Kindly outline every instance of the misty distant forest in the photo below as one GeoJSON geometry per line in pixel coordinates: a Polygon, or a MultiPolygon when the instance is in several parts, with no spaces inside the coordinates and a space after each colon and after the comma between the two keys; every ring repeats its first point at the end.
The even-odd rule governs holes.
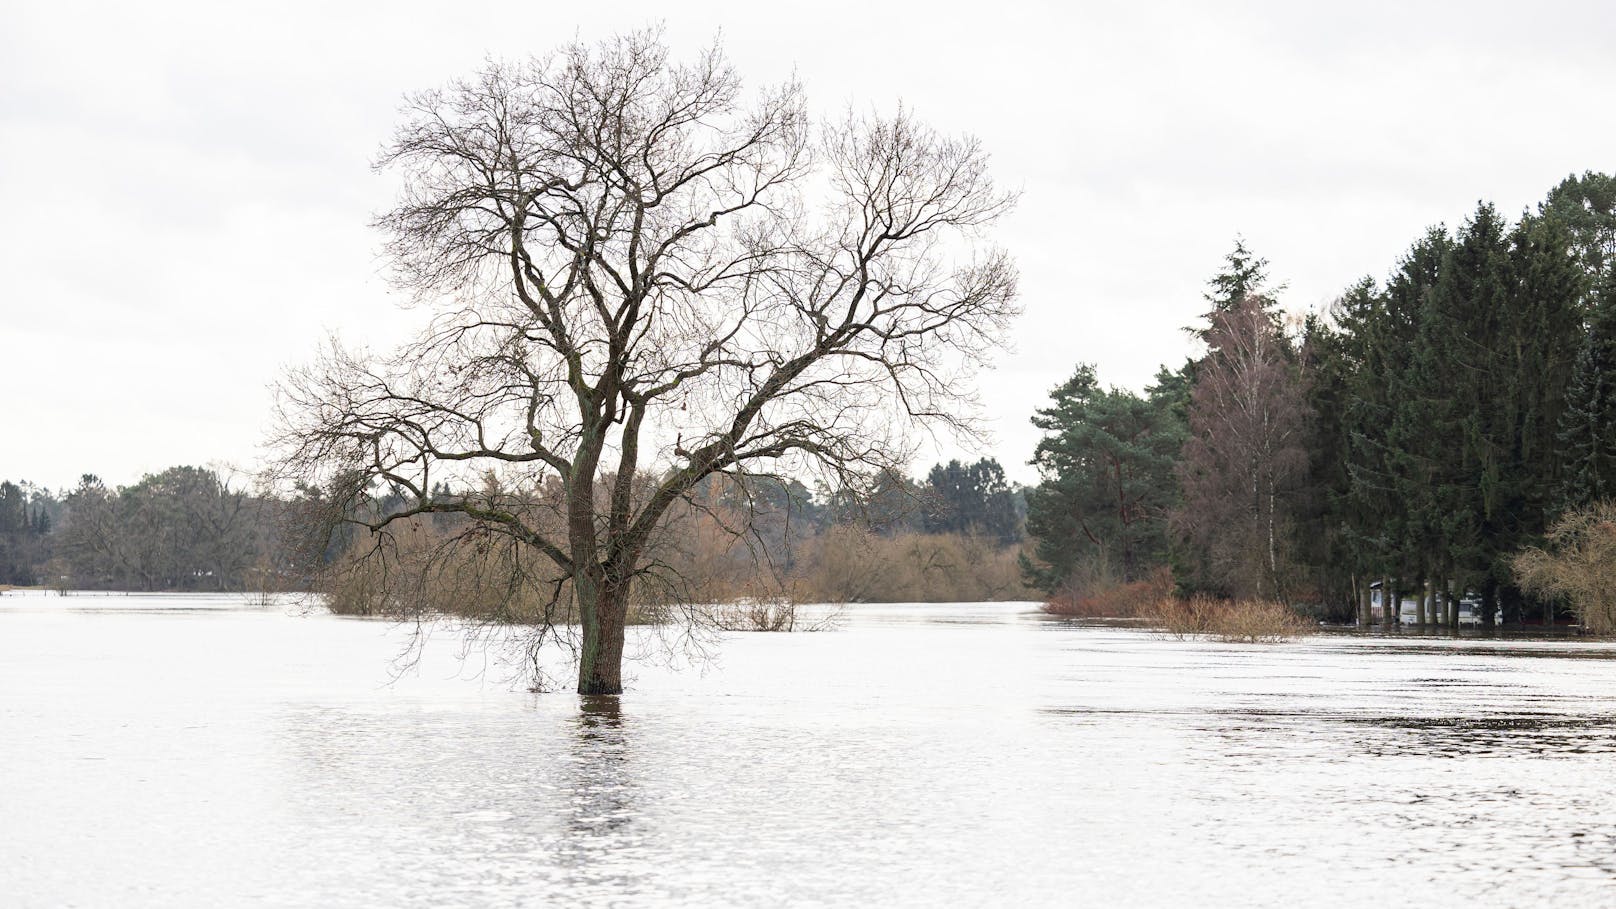
{"type": "MultiPolygon", "coordinates": [[[[684,584],[679,595],[723,599],[777,591],[808,599],[854,602],[1046,598],[1076,614],[1104,614],[1143,589],[1282,601],[1332,621],[1366,620],[1367,590],[1474,592],[1488,624],[1552,621],[1560,603],[1525,593],[1511,566],[1518,552],[1540,543],[1558,518],[1616,497],[1616,178],[1593,172],[1567,178],[1534,210],[1512,216],[1484,202],[1453,226],[1430,227],[1383,273],[1351,282],[1326,311],[1287,316],[1269,263],[1239,240],[1208,285],[1199,357],[1163,367],[1143,393],[1107,385],[1091,366],[1079,364],[1033,419],[1045,438],[1030,455],[1042,481],[1028,489],[1009,483],[996,459],[938,464],[917,480],[885,472],[854,488],[810,488],[796,480],[758,476],[709,478],[671,519],[660,558],[684,584]]],[[[262,495],[202,467],[176,467],[116,489],[87,474],[73,490],[51,490],[23,481],[0,483],[0,584],[145,591],[316,589],[369,541],[370,532],[333,514],[329,491],[306,488],[291,496],[262,495]]],[[[378,484],[362,497],[363,518],[403,508],[404,498],[378,484]]],[[[409,532],[444,538],[461,518],[433,514],[408,521],[409,532]]],[[[499,493],[540,506],[554,494],[542,481],[499,493]]],[[[432,494],[449,500],[460,493],[445,485],[432,494]]]]}

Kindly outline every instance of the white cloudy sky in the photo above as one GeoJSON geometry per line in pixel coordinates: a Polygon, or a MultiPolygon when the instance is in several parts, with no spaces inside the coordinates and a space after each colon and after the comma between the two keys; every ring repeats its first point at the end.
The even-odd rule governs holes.
{"type": "Polygon", "coordinates": [[[0,13],[0,476],[64,487],[88,470],[120,484],[175,463],[254,464],[266,420],[270,385],[287,365],[307,358],[329,330],[356,341],[388,338],[397,313],[380,271],[369,215],[388,204],[388,186],[367,165],[394,123],[400,94],[473,71],[486,55],[511,57],[664,19],[675,49],[695,50],[718,31],[741,72],[760,83],[798,73],[821,110],[904,102],[940,129],[977,133],[994,155],[996,175],[1025,198],[998,238],[1019,257],[1026,310],[1007,354],[982,383],[997,438],[991,450],[1021,480],[1036,436],[1027,417],[1078,361],[1096,362],[1105,381],[1139,389],[1162,362],[1183,358],[1203,285],[1238,232],[1269,260],[1293,310],[1322,304],[1357,275],[1384,272],[1424,225],[1460,220],[1483,196],[1516,213],[1571,171],[1615,169],[1616,5],[1605,3],[907,3],[684,3],[90,4],[9,0],[0,13]]]}

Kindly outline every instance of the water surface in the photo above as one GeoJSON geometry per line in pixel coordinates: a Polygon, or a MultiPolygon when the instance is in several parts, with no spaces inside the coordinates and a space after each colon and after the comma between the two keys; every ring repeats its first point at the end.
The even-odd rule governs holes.
{"type": "Polygon", "coordinates": [[[1175,641],[1136,629],[1060,623],[1021,603],[851,607],[838,632],[729,635],[708,664],[637,663],[630,694],[614,700],[527,692],[481,652],[461,661],[453,632],[438,631],[418,669],[393,678],[409,629],[224,597],[66,597],[6,594],[0,610],[0,903],[25,906],[728,905],[1481,905],[1611,906],[1616,894],[1616,649],[1578,641],[1474,641],[1336,636],[1258,647],[1175,641]]]}

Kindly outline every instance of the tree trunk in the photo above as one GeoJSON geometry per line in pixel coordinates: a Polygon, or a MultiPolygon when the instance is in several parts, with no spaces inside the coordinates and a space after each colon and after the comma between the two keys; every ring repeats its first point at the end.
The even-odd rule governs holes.
{"type": "Polygon", "coordinates": [[[1443,620],[1446,616],[1450,598],[1448,594],[1448,582],[1445,575],[1444,569],[1439,566],[1435,570],[1440,576],[1431,580],[1431,618],[1434,624],[1443,620]]]}
{"type": "Polygon", "coordinates": [[[1494,581],[1498,588],[1497,599],[1499,604],[1498,615],[1501,624],[1507,627],[1517,627],[1525,623],[1527,616],[1526,602],[1522,591],[1515,584],[1498,584],[1494,581]]]}
{"type": "Polygon", "coordinates": [[[625,638],[628,583],[608,584],[596,578],[575,578],[577,603],[579,608],[583,640],[579,655],[578,693],[586,695],[614,695],[622,692],[621,673],[625,638]]]}

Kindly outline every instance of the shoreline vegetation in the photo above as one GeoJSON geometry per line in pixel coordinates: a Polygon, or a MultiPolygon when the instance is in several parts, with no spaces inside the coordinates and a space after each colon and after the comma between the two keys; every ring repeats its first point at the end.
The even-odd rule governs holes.
{"type": "Polygon", "coordinates": [[[1269,263],[1239,239],[1207,286],[1198,356],[1162,367],[1143,393],[1103,385],[1093,365],[1081,363],[1033,420],[1044,433],[1033,458],[1043,482],[1027,491],[1031,575],[1060,615],[1141,615],[1153,608],[1186,621],[1233,610],[1272,614],[1254,604],[1280,602],[1315,620],[1341,625],[1460,629],[1461,622],[1485,629],[1578,624],[1594,634],[1616,629],[1616,571],[1606,553],[1616,551],[1616,313],[1616,176],[1591,171],[1566,177],[1535,206],[1514,217],[1483,201],[1456,225],[1437,224],[1420,234],[1384,275],[1352,281],[1330,305],[1301,314],[1280,307],[1284,284],[1269,277],[1269,263]],[[1172,602],[1155,578],[1168,577],[1172,602]]]}
{"type": "Polygon", "coordinates": [[[1136,619],[1176,639],[1205,638],[1228,643],[1277,643],[1318,632],[1319,621],[1306,617],[1287,604],[1273,600],[1226,599],[1200,594],[1186,595],[1177,594],[1171,572],[1163,566],[1142,581],[1115,584],[1082,592],[1069,590],[1049,599],[1043,608],[1047,614],[1071,618],[1136,619]]]}

